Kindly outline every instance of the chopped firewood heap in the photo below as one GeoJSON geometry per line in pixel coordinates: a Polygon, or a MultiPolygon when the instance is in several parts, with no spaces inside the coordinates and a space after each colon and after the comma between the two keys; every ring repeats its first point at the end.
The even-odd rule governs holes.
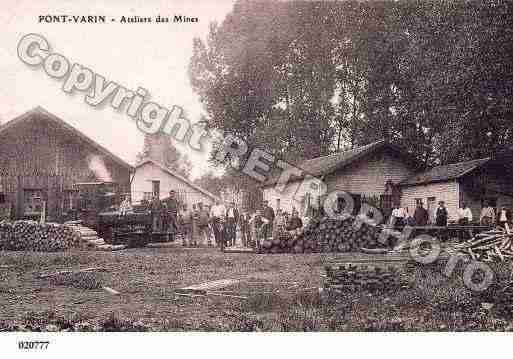
{"type": "Polygon", "coordinates": [[[382,244],[378,241],[381,230],[380,227],[370,225],[364,222],[357,226],[354,218],[336,219],[325,217],[313,218],[301,233],[294,235],[284,232],[275,233],[275,238],[263,242],[261,251],[264,253],[334,253],[351,252],[363,250],[376,251],[384,251],[392,248],[391,243],[382,244]]]}
{"type": "Polygon", "coordinates": [[[454,249],[461,253],[469,255],[472,259],[486,262],[512,260],[513,256],[513,249],[512,245],[513,233],[510,233],[508,229],[497,228],[492,230],[480,233],[474,236],[465,242],[454,245],[454,249]]]}

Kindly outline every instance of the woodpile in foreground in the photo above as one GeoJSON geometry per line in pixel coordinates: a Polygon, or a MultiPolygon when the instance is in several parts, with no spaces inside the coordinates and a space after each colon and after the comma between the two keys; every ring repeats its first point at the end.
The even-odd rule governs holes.
{"type": "Polygon", "coordinates": [[[454,245],[454,249],[461,253],[468,255],[474,260],[477,260],[485,262],[490,262],[510,260],[513,258],[513,246],[512,248],[513,233],[509,233],[509,231],[498,228],[496,229],[479,233],[470,239],[462,243],[454,245]]]}
{"type": "Polygon", "coordinates": [[[366,261],[362,263],[348,262],[336,262],[325,264],[325,274],[324,289],[335,292],[343,292],[349,290],[359,289],[374,290],[392,290],[399,287],[403,284],[401,273],[401,268],[407,263],[405,261],[399,265],[395,263],[384,262],[384,263],[375,262],[371,263],[366,261]]]}
{"type": "Polygon", "coordinates": [[[35,221],[22,221],[8,222],[4,221],[0,223],[0,250],[21,251],[31,251],[50,252],[63,251],[73,247],[77,247],[81,245],[81,239],[79,234],[71,228],[64,225],[52,223],[41,224],[35,221]]]}

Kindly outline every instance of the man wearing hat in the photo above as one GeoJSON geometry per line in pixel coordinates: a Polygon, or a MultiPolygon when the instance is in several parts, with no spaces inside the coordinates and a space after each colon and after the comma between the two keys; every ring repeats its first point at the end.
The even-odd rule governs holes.
{"type": "Polygon", "coordinates": [[[270,205],[269,207],[269,203],[266,199],[263,203],[262,215],[265,219],[264,223],[267,222],[265,225],[264,233],[264,237],[265,239],[270,237],[272,233],[273,229],[273,223],[275,219],[275,214],[274,210],[270,205]]]}
{"type": "Polygon", "coordinates": [[[437,226],[447,226],[448,217],[448,213],[446,207],[445,209],[445,205],[444,201],[439,201],[439,206],[436,211],[435,220],[437,226]]]}
{"type": "Polygon", "coordinates": [[[173,235],[177,232],[178,228],[177,218],[179,205],[178,201],[176,197],[176,193],[174,190],[170,190],[169,195],[163,202],[166,209],[167,218],[168,232],[173,235]]]}

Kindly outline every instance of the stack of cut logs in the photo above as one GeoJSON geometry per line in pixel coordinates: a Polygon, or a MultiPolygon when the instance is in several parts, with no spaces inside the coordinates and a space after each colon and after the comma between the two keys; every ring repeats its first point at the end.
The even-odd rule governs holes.
{"type": "Polygon", "coordinates": [[[391,248],[391,243],[384,245],[378,241],[381,230],[379,227],[370,225],[364,222],[357,224],[353,218],[339,219],[334,219],[326,217],[312,219],[302,233],[294,235],[287,232],[275,233],[272,239],[264,241],[262,247],[262,253],[338,253],[342,252],[367,251],[385,251],[391,248]]]}
{"type": "Polygon", "coordinates": [[[270,253],[274,254],[281,253],[303,253],[304,248],[301,240],[297,237],[288,232],[284,231],[280,231],[275,233],[273,238],[269,239],[263,241],[261,249],[261,253],[265,253],[266,254],[270,253]]]}
{"type": "Polygon", "coordinates": [[[355,223],[355,218],[338,219],[334,219],[323,217],[319,219],[313,219],[304,231],[303,236],[305,244],[305,248],[310,247],[316,248],[320,252],[349,252],[358,251],[362,249],[384,249],[388,247],[378,242],[380,232],[380,228],[366,223],[355,223]]]}
{"type": "Polygon", "coordinates": [[[62,251],[72,247],[80,246],[80,237],[78,233],[68,226],[50,223],[42,224],[35,221],[23,221],[7,222],[0,222],[0,250],[25,251],[38,251],[49,252],[62,251]]]}
{"type": "Polygon", "coordinates": [[[340,292],[357,288],[362,288],[370,290],[388,290],[396,288],[401,285],[401,278],[398,267],[392,266],[357,265],[349,263],[333,263],[325,266],[325,271],[326,277],[324,283],[324,289],[329,291],[340,292]]]}
{"type": "Polygon", "coordinates": [[[513,256],[513,249],[512,245],[513,233],[511,234],[507,231],[500,228],[480,233],[476,235],[472,238],[462,243],[455,245],[454,248],[461,253],[469,255],[472,259],[486,262],[512,260],[513,256]]]}

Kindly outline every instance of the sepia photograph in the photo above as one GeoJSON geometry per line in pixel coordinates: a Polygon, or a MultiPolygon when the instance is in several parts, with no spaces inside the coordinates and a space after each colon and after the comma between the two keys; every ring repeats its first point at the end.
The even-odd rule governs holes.
{"type": "MultiPolygon", "coordinates": [[[[186,0],[49,1],[5,0],[0,3],[0,74],[0,342],[16,356],[26,351],[56,357],[58,348],[88,344],[110,356],[139,342],[141,346],[176,343],[175,356],[234,352],[235,357],[259,355],[248,351],[248,347],[264,349],[261,355],[315,356],[354,355],[373,349],[373,355],[395,354],[386,338],[408,340],[418,352],[427,333],[453,347],[470,349],[492,332],[503,338],[513,327],[513,1],[456,0],[300,1],[242,0],[186,0]],[[123,340],[105,332],[123,333],[123,340]]],[[[483,341],[478,350],[499,350],[498,345],[483,341]]]]}

